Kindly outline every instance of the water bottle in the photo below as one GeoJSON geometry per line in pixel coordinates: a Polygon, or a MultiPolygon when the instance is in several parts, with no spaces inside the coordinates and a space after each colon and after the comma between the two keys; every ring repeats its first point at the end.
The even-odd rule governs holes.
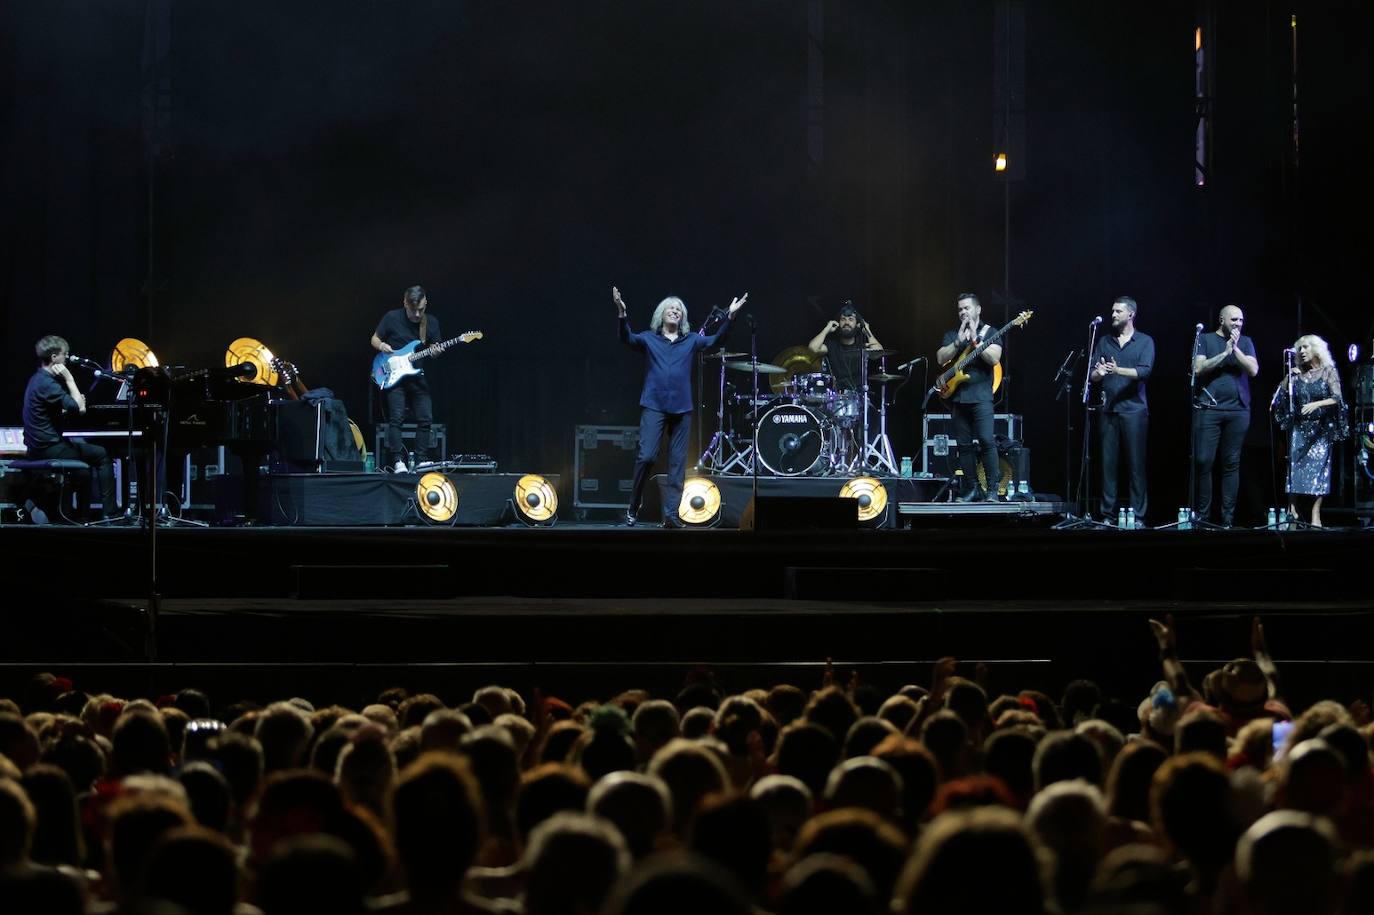
{"type": "Polygon", "coordinates": [[[415,459],[415,453],[411,450],[408,454],[406,466],[409,473],[414,473],[416,464],[415,459]]]}
{"type": "Polygon", "coordinates": [[[1133,507],[1129,507],[1127,510],[1126,521],[1127,530],[1134,530],[1136,527],[1136,522],[1135,511],[1133,507]]]}
{"type": "Polygon", "coordinates": [[[1025,501],[1030,501],[1030,492],[1027,480],[1019,481],[1018,492],[1020,496],[1025,497],[1025,501]]]}
{"type": "Polygon", "coordinates": [[[1119,508],[1118,513],[1117,528],[1124,530],[1126,526],[1126,508],[1119,508]]]}
{"type": "Polygon", "coordinates": [[[900,476],[904,478],[910,478],[912,475],[912,458],[909,456],[902,456],[900,464],[900,476]]]}
{"type": "Polygon", "coordinates": [[[364,469],[366,473],[373,473],[376,471],[375,456],[371,453],[367,453],[364,463],[364,469]]]}
{"type": "Polygon", "coordinates": [[[1267,522],[1266,527],[1270,529],[1276,529],[1278,521],[1277,509],[1274,507],[1269,507],[1267,515],[1267,522]]]}

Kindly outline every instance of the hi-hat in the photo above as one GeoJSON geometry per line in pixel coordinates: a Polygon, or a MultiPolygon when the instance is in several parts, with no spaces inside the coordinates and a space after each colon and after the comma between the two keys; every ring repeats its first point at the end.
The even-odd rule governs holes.
{"type": "Polygon", "coordinates": [[[874,374],[868,376],[870,381],[884,383],[901,380],[906,376],[896,374],[886,373],[874,374]]]}
{"type": "Polygon", "coordinates": [[[875,359],[890,356],[897,355],[898,351],[890,349],[875,349],[866,351],[868,358],[875,359]]]}
{"type": "MultiPolygon", "coordinates": [[[[780,366],[767,363],[761,362],[757,364],[757,368],[760,373],[771,374],[785,374],[788,370],[780,366]]],[[[751,362],[738,362],[725,362],[726,368],[739,371],[751,372],[755,369],[755,364],[751,362]]]]}
{"type": "Polygon", "coordinates": [[[738,359],[749,354],[741,352],[732,352],[720,351],[715,353],[707,354],[702,358],[709,359],[738,359]]]}

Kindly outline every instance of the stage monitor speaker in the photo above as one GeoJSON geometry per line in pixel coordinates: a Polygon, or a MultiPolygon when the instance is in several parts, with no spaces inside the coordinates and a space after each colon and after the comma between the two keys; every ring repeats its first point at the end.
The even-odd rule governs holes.
{"type": "Polygon", "coordinates": [[[741,530],[781,531],[786,530],[856,530],[858,526],[858,503],[855,499],[843,497],[760,496],[747,505],[741,517],[739,526],[741,530]]]}

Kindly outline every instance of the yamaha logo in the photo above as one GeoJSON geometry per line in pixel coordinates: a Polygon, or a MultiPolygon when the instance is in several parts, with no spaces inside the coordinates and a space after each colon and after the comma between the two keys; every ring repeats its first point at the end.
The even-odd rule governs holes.
{"type": "Polygon", "coordinates": [[[798,414],[778,414],[773,417],[774,424],[805,424],[807,421],[807,416],[798,414]]]}

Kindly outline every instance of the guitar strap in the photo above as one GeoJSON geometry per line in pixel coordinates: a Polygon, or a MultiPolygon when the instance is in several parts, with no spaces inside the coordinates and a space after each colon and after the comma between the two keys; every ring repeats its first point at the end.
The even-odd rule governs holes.
{"type": "Polygon", "coordinates": [[[427,332],[428,316],[427,312],[421,316],[419,331],[419,339],[422,344],[427,343],[427,332]]]}

